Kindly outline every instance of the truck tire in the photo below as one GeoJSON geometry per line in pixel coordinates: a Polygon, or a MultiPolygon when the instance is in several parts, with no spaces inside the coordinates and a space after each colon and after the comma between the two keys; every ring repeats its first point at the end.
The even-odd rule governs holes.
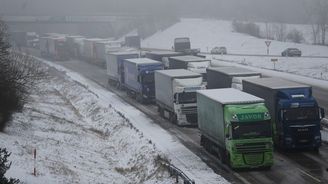
{"type": "Polygon", "coordinates": [[[171,123],[176,124],[177,124],[177,117],[175,113],[170,112],[170,116],[169,119],[171,123]]]}
{"type": "Polygon", "coordinates": [[[144,99],[142,95],[141,94],[137,94],[135,95],[137,102],[138,100],[138,102],[143,104],[144,103],[144,99]]]}
{"type": "Polygon", "coordinates": [[[161,117],[164,118],[164,109],[159,106],[158,105],[158,110],[161,117]]]}
{"type": "Polygon", "coordinates": [[[227,164],[227,161],[226,154],[225,150],[219,147],[219,151],[218,156],[221,161],[223,162],[221,163],[227,164]]]}

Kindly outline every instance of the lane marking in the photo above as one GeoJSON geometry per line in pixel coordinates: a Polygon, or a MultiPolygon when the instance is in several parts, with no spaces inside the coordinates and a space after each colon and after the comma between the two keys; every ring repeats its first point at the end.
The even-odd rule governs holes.
{"type": "Polygon", "coordinates": [[[309,174],[305,171],[299,168],[297,168],[298,170],[309,177],[318,182],[321,183],[321,180],[309,174]]]}
{"type": "Polygon", "coordinates": [[[248,182],[246,178],[242,177],[241,175],[236,172],[232,171],[233,175],[243,182],[245,184],[253,184],[249,182],[248,182]]]}

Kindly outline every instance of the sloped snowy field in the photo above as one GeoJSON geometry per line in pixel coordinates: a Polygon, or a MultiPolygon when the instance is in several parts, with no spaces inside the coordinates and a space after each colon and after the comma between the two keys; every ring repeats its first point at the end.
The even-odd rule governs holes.
{"type": "Polygon", "coordinates": [[[318,79],[324,80],[328,80],[328,58],[310,58],[288,57],[290,58],[285,57],[275,58],[279,60],[275,64],[270,60],[276,57],[267,57],[245,56],[240,56],[218,55],[214,55],[212,56],[208,56],[209,58],[222,60],[229,61],[236,63],[255,67],[285,72],[313,78],[318,79]]]}
{"type": "MultiPolygon", "coordinates": [[[[142,41],[142,47],[149,48],[153,48],[172,49],[174,37],[190,37],[192,48],[200,48],[202,52],[208,52],[215,46],[226,46],[228,53],[243,54],[267,54],[265,40],[257,38],[244,34],[233,32],[231,21],[204,19],[181,19],[181,21],[173,25],[166,30],[160,31],[142,41]]],[[[283,50],[289,47],[296,47],[302,50],[303,56],[328,56],[328,47],[303,44],[299,44],[288,42],[271,41],[270,54],[275,55],[280,55],[283,50]]],[[[297,26],[297,28],[302,29],[302,32],[305,32],[306,39],[309,39],[309,30],[308,26],[297,26]]],[[[288,28],[294,26],[288,26],[288,28]]]]}
{"type": "Polygon", "coordinates": [[[23,112],[15,114],[11,124],[4,133],[0,133],[0,146],[5,147],[12,153],[9,159],[13,162],[7,175],[19,179],[24,183],[35,184],[70,183],[115,183],[119,184],[128,183],[173,183],[173,179],[168,177],[168,173],[155,162],[157,155],[161,154],[150,141],[143,137],[142,133],[138,131],[124,118],[109,106],[104,106],[99,100],[97,96],[82,85],[69,79],[64,73],[60,73],[61,77],[51,76],[49,80],[43,81],[39,86],[40,90],[32,95],[32,101],[25,106],[23,112]],[[37,177],[32,176],[33,168],[32,152],[35,147],[37,151],[37,177]]]}

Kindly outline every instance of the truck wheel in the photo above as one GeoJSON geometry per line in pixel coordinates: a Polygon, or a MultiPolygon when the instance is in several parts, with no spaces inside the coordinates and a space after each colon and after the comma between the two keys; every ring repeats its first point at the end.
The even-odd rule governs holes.
{"type": "Polygon", "coordinates": [[[164,118],[164,109],[160,107],[158,107],[158,110],[161,117],[164,118]]]}
{"type": "Polygon", "coordinates": [[[170,119],[169,117],[170,122],[172,122],[174,124],[178,123],[177,122],[177,117],[175,113],[170,113],[170,119]]]}
{"type": "Polygon", "coordinates": [[[144,103],[144,97],[143,99],[142,95],[138,94],[136,94],[136,100],[140,103],[144,103]]]}

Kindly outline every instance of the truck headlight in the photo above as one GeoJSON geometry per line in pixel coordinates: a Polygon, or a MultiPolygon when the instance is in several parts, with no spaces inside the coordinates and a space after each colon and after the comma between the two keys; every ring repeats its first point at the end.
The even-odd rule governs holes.
{"type": "Polygon", "coordinates": [[[265,112],[264,115],[265,117],[270,118],[270,113],[269,112],[265,112]]]}
{"type": "Polygon", "coordinates": [[[232,117],[233,120],[237,120],[238,122],[238,117],[235,113],[232,117]]]}
{"type": "Polygon", "coordinates": [[[321,136],[315,136],[314,139],[317,140],[321,140],[321,136]]]}

